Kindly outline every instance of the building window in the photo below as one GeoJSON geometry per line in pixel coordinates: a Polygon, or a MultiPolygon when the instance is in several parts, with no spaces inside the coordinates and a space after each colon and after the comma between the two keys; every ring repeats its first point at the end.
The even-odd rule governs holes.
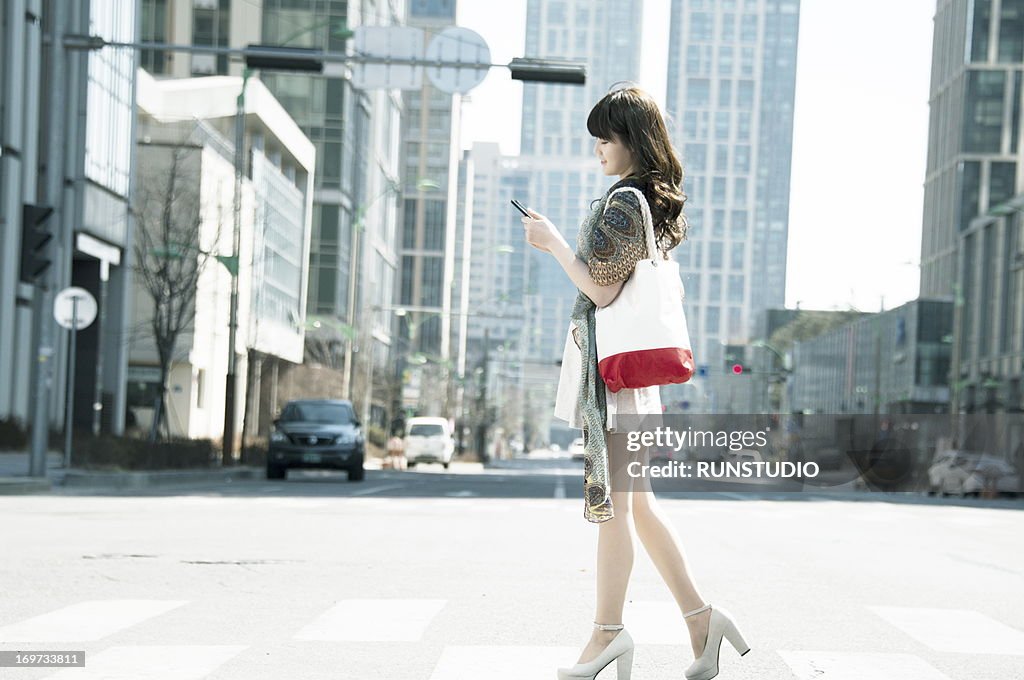
{"type": "Polygon", "coordinates": [[[971,31],[971,40],[970,49],[972,62],[987,62],[988,58],[991,12],[991,0],[975,0],[971,31]]]}
{"type": "Polygon", "coordinates": [[[727,77],[732,75],[733,67],[733,46],[720,46],[718,54],[718,75],[727,77]]]}
{"type": "Polygon", "coordinates": [[[1009,200],[1015,195],[1016,177],[1016,164],[1012,162],[992,162],[990,169],[989,208],[994,207],[1009,200]]]}
{"type": "Polygon", "coordinates": [[[711,14],[706,12],[692,12],[690,15],[691,19],[690,30],[690,41],[709,41],[713,39],[713,18],[711,14]]]}
{"type": "Polygon", "coordinates": [[[735,14],[731,13],[722,13],[722,19],[721,42],[731,42],[735,40],[735,14]]]}
{"type": "Polygon", "coordinates": [[[715,139],[720,141],[729,139],[730,131],[730,111],[719,111],[715,113],[715,139]]]}
{"type": "Polygon", "coordinates": [[[741,32],[740,41],[746,43],[753,43],[757,41],[758,27],[758,16],[755,14],[744,14],[741,21],[741,32]]]}
{"type": "MultiPolygon", "coordinates": [[[[207,2],[195,3],[193,10],[193,44],[197,46],[229,46],[230,12],[231,0],[211,0],[207,2]]],[[[193,55],[192,60],[192,74],[199,75],[219,74],[224,75],[228,73],[228,55],[193,55]]]]}
{"type": "Polygon", "coordinates": [[[727,179],[724,177],[714,177],[712,188],[712,203],[719,205],[725,204],[726,199],[726,191],[727,179]]]}
{"type": "Polygon", "coordinates": [[[732,210],[731,219],[731,237],[734,239],[745,239],[747,235],[748,221],[748,214],[746,210],[732,210]]]}
{"type": "Polygon", "coordinates": [[[1002,63],[1019,63],[1024,60],[1024,3],[1020,0],[1003,0],[1001,7],[998,52],[998,61],[1002,63]]]}
{"type": "Polygon", "coordinates": [[[716,159],[715,170],[718,172],[728,172],[729,146],[725,144],[715,146],[716,154],[716,159]]]}
{"type": "Polygon", "coordinates": [[[719,82],[719,91],[718,104],[719,108],[728,108],[731,106],[732,84],[732,80],[724,79],[719,82]]]}
{"type": "MultiPolygon", "coordinates": [[[[710,243],[708,267],[711,269],[721,269],[723,262],[723,241],[713,241],[710,243]]],[[[718,295],[713,295],[714,299],[717,299],[718,295]]]]}
{"type": "Polygon", "coordinates": [[[690,78],[687,85],[687,106],[694,108],[708,108],[710,100],[710,80],[706,79],[690,78]]]}
{"type": "Polygon", "coordinates": [[[740,173],[745,173],[750,171],[750,145],[737,145],[734,147],[733,162],[733,171],[740,173]]]}
{"type": "Polygon", "coordinates": [[[198,369],[196,377],[196,408],[204,408],[205,398],[204,400],[205,388],[205,369],[198,369]]]}
{"type": "Polygon", "coordinates": [[[959,193],[960,203],[960,211],[959,230],[964,231],[969,227],[970,223],[979,213],[980,175],[980,161],[965,161],[960,163],[960,189],[959,193]]]}
{"type": "Polygon", "coordinates": [[[407,255],[402,257],[401,283],[400,290],[400,304],[414,304],[413,297],[413,282],[415,261],[415,257],[407,255]]]}
{"type": "Polygon", "coordinates": [[[736,106],[741,109],[750,111],[753,107],[754,97],[754,81],[750,80],[740,80],[738,84],[736,106]]]}
{"type": "Polygon", "coordinates": [[[967,97],[964,125],[965,152],[999,153],[1002,132],[1005,76],[1004,71],[985,71],[973,70],[968,72],[967,97]]]}
{"type": "MultiPolygon", "coordinates": [[[[150,42],[167,43],[166,29],[167,17],[167,0],[143,0],[141,6],[141,34],[140,39],[144,42],[150,42]]],[[[166,53],[162,50],[147,49],[140,52],[141,58],[141,66],[152,74],[163,74],[167,73],[166,60],[166,53]]]]}

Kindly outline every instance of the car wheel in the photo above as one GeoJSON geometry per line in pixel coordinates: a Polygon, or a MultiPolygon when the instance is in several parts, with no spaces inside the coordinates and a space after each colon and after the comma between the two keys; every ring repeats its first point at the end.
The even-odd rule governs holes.
{"type": "Polygon", "coordinates": [[[355,468],[348,468],[348,481],[363,481],[365,474],[365,470],[362,466],[355,468]]]}
{"type": "Polygon", "coordinates": [[[410,469],[415,467],[417,463],[417,461],[407,461],[407,468],[410,469]]]}
{"type": "Polygon", "coordinates": [[[268,465],[266,469],[266,479],[285,479],[287,468],[279,465],[268,465]]]}

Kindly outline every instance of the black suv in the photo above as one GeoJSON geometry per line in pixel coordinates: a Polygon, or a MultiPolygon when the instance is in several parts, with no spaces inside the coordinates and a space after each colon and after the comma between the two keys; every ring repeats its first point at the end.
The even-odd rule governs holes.
{"type": "Polygon", "coordinates": [[[286,403],[270,434],[266,475],[268,479],[285,479],[288,468],[323,468],[347,470],[349,481],[360,481],[364,479],[364,460],[365,454],[364,439],[351,402],[347,400],[297,400],[286,403]]]}

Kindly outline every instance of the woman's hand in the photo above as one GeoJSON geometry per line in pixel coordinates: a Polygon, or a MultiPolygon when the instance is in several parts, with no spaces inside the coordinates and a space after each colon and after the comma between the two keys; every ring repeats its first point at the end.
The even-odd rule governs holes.
{"type": "Polygon", "coordinates": [[[550,253],[555,246],[567,244],[563,236],[553,224],[544,216],[528,208],[531,217],[522,216],[521,220],[524,226],[526,241],[532,246],[542,251],[550,253]]]}

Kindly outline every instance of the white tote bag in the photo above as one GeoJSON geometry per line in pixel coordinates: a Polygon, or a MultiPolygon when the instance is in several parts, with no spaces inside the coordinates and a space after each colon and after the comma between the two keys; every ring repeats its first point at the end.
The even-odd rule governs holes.
{"type": "Polygon", "coordinates": [[[686,382],[693,376],[695,366],[682,301],[685,295],[677,261],[659,259],[649,205],[642,192],[632,187],[622,187],[616,191],[634,191],[639,197],[645,225],[649,259],[640,260],[613,302],[596,310],[596,347],[599,371],[610,391],[686,382]]]}

